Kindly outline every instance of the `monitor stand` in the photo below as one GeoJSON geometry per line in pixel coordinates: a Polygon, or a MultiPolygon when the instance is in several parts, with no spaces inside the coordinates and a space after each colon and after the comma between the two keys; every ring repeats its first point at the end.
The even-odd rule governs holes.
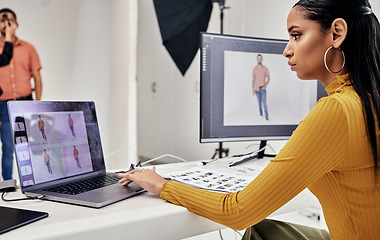
{"type": "Polygon", "coordinates": [[[262,150],[257,153],[258,154],[248,156],[241,159],[230,164],[229,167],[232,167],[248,161],[254,159],[261,159],[265,157],[274,157],[277,155],[273,154],[265,154],[265,147],[267,143],[267,140],[261,140],[259,150],[262,149],[262,150]]]}
{"type": "MultiPolygon", "coordinates": [[[[262,149],[264,150],[259,151],[257,155],[257,158],[260,159],[266,157],[274,157],[277,155],[273,154],[265,154],[265,149],[262,149]]],[[[259,150],[263,148],[267,145],[267,140],[261,140],[259,150]]]]}

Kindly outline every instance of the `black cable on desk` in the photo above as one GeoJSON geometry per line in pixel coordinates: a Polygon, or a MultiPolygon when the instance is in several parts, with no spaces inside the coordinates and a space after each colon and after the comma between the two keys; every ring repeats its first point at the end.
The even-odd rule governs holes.
{"type": "Polygon", "coordinates": [[[5,199],[4,196],[7,192],[5,191],[4,190],[1,196],[2,200],[6,202],[22,201],[23,200],[31,200],[40,199],[44,197],[43,195],[38,196],[34,197],[19,198],[17,199],[5,199]]]}
{"type": "Polygon", "coordinates": [[[221,240],[224,240],[220,229],[219,231],[219,235],[221,240]]]}

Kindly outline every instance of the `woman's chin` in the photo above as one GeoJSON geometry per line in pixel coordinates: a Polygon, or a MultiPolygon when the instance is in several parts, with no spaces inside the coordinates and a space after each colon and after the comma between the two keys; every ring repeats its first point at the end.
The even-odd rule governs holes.
{"type": "Polygon", "coordinates": [[[314,80],[316,79],[310,76],[308,76],[299,72],[296,73],[296,74],[299,79],[304,80],[314,80]]]}

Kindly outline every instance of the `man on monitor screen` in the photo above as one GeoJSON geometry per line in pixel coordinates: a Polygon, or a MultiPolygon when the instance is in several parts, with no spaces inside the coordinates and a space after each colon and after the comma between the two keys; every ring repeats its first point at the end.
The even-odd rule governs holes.
{"type": "Polygon", "coordinates": [[[268,68],[262,64],[263,60],[263,58],[261,54],[257,54],[257,66],[254,67],[252,76],[253,78],[253,93],[254,97],[256,95],[258,100],[260,116],[263,116],[263,109],[264,107],[265,119],[269,120],[268,110],[267,106],[266,95],[266,88],[269,83],[270,79],[269,72],[268,68]]]}

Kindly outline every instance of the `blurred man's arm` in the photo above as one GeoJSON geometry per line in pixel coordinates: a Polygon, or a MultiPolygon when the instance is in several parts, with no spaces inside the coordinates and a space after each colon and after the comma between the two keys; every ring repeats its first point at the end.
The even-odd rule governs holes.
{"type": "Polygon", "coordinates": [[[255,77],[254,70],[253,68],[252,75],[252,90],[254,97],[255,95],[255,79],[256,81],[255,77]]]}
{"type": "Polygon", "coordinates": [[[32,75],[34,80],[34,84],[35,88],[34,88],[36,100],[41,100],[42,90],[42,81],[40,73],[40,70],[32,70],[32,75]]]}
{"type": "Polygon", "coordinates": [[[267,71],[267,75],[265,85],[265,90],[270,81],[270,76],[268,68],[267,71]]]}

